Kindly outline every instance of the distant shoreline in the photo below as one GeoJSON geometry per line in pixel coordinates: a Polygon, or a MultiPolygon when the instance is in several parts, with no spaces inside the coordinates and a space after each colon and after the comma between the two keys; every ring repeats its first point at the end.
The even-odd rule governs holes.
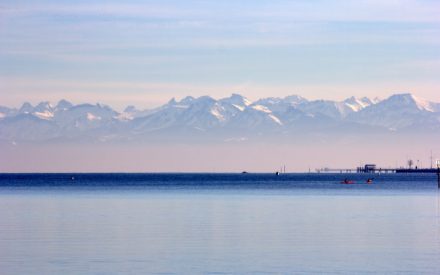
{"type": "Polygon", "coordinates": [[[337,175],[345,174],[356,175],[382,175],[389,174],[387,175],[398,174],[433,174],[437,173],[437,169],[433,168],[432,169],[426,168],[428,169],[396,169],[396,172],[392,173],[376,172],[372,173],[358,172],[344,172],[346,171],[338,172],[288,172],[276,174],[276,172],[245,172],[247,173],[239,172],[172,172],[174,171],[168,172],[0,172],[0,176],[3,175],[244,175],[242,176],[251,175],[275,175],[279,176],[288,175],[337,175]]]}

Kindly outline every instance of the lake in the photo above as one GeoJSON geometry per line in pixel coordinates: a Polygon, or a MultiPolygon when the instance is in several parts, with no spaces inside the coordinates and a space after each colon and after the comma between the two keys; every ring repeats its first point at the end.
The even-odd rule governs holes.
{"type": "Polygon", "coordinates": [[[338,274],[402,273],[415,274],[440,274],[440,197],[435,174],[386,174],[378,175],[356,174],[284,174],[277,176],[270,174],[0,174],[0,274],[292,274],[315,273],[338,274]],[[340,184],[347,177],[356,184],[340,184]],[[370,176],[374,178],[372,185],[365,182],[370,176]]]}

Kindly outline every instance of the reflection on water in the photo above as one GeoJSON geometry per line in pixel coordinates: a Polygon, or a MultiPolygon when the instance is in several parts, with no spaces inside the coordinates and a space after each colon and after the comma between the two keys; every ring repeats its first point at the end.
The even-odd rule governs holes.
{"type": "Polygon", "coordinates": [[[302,273],[307,272],[352,273],[440,273],[439,197],[437,192],[377,193],[371,192],[365,196],[344,192],[328,195],[324,192],[315,190],[281,193],[273,193],[263,190],[256,192],[209,190],[203,192],[181,191],[144,191],[128,192],[107,191],[49,192],[3,192],[0,196],[0,274],[123,274],[170,273],[187,274],[210,273],[302,273]]]}

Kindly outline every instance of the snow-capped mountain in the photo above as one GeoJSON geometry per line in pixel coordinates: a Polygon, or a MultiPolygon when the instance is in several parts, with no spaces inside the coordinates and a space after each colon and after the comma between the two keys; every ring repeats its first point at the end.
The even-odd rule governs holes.
{"type": "Polygon", "coordinates": [[[296,95],[292,95],[284,98],[277,98],[275,97],[265,98],[258,100],[253,104],[258,105],[260,105],[265,106],[271,110],[273,112],[275,112],[280,113],[285,112],[290,108],[295,108],[301,104],[305,104],[309,101],[308,100],[300,96],[296,95]]]}
{"type": "Polygon", "coordinates": [[[205,130],[220,125],[224,119],[223,112],[218,102],[212,98],[207,96],[206,96],[195,99],[187,97],[178,102],[174,99],[170,100],[167,104],[152,111],[149,115],[135,119],[132,123],[133,129],[136,133],[143,133],[175,128],[186,128],[196,130],[205,130]]]}
{"type": "Polygon", "coordinates": [[[54,115],[55,107],[50,104],[50,102],[42,102],[40,103],[32,109],[31,113],[40,118],[43,119],[49,120],[54,117],[54,115]]]}
{"type": "Polygon", "coordinates": [[[269,108],[263,105],[256,104],[252,104],[242,110],[235,115],[229,122],[227,126],[228,128],[235,129],[235,131],[241,131],[245,130],[256,132],[263,132],[270,131],[278,129],[283,126],[283,122],[276,116],[273,113],[269,108]]]}
{"type": "Polygon", "coordinates": [[[219,102],[221,104],[225,106],[229,106],[231,105],[237,109],[238,109],[241,111],[242,111],[248,106],[252,104],[252,102],[248,99],[238,94],[232,94],[231,97],[227,98],[220,99],[219,102]]]}
{"type": "Polygon", "coordinates": [[[20,114],[27,114],[32,112],[34,108],[29,102],[25,102],[22,106],[18,111],[20,114]]]}
{"type": "Polygon", "coordinates": [[[99,104],[83,104],[75,105],[63,99],[55,105],[48,102],[42,102],[33,107],[30,103],[25,103],[19,108],[0,107],[0,139],[10,141],[47,141],[55,139],[104,141],[113,140],[143,140],[153,136],[171,139],[178,139],[182,137],[211,136],[223,139],[246,135],[295,137],[299,134],[316,134],[341,133],[354,135],[361,129],[367,129],[371,132],[398,132],[415,130],[420,131],[440,131],[440,104],[428,101],[409,94],[397,94],[383,100],[351,97],[342,101],[318,100],[309,100],[296,95],[283,98],[265,98],[252,101],[238,94],[233,94],[228,98],[217,99],[207,96],[196,98],[189,96],[178,101],[173,99],[162,106],[153,109],[141,110],[129,105],[123,112],[118,112],[107,106],[99,104]]]}
{"type": "Polygon", "coordinates": [[[367,98],[363,98],[359,99],[355,97],[351,97],[343,101],[339,102],[327,100],[318,100],[306,102],[298,105],[298,109],[310,114],[314,115],[319,114],[325,115],[332,118],[337,119],[345,118],[352,113],[358,112],[363,109],[373,104],[373,101],[367,98]]]}
{"type": "Polygon", "coordinates": [[[274,116],[271,110],[264,106],[254,104],[246,98],[238,94],[234,94],[230,97],[217,100],[207,96],[197,98],[187,97],[179,101],[173,99],[163,106],[151,111],[148,116],[140,117],[133,121],[134,129],[137,132],[148,132],[175,129],[184,129],[188,131],[204,132],[215,129],[237,128],[246,129],[253,129],[265,121],[272,123],[280,124],[279,119],[274,116]]]}
{"type": "Polygon", "coordinates": [[[414,127],[415,128],[420,128],[431,129],[440,127],[440,111],[439,104],[428,101],[409,94],[396,94],[376,104],[370,106],[352,114],[348,119],[360,123],[384,127],[395,130],[414,127]]]}

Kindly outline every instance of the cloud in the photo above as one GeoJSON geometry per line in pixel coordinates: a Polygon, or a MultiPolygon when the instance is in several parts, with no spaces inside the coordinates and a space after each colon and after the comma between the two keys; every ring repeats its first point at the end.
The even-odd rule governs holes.
{"type": "Polygon", "coordinates": [[[50,1],[39,5],[25,4],[16,4],[4,5],[0,9],[0,13],[4,15],[46,15],[50,16],[57,15],[67,16],[124,17],[168,19],[189,19],[200,18],[212,20],[232,21],[261,20],[272,20],[319,21],[383,21],[428,22],[440,22],[438,14],[440,3],[436,1],[404,0],[390,0],[386,1],[370,0],[352,0],[330,1],[326,0],[308,1],[304,0],[296,1],[243,1],[239,2],[235,1],[206,2],[200,1],[158,1],[154,3],[135,3],[128,1],[124,3],[116,2],[94,2],[69,4],[50,1]]]}
{"type": "Polygon", "coordinates": [[[141,94],[154,104],[165,101],[170,97],[189,94],[225,95],[242,86],[245,93],[264,95],[289,93],[293,90],[320,97],[327,89],[346,95],[350,91],[364,90],[368,93],[393,92],[396,83],[409,89],[424,87],[431,93],[439,83],[433,75],[439,72],[438,66],[426,64],[426,60],[439,59],[440,31],[440,1],[394,0],[386,1],[370,0],[259,1],[167,1],[131,2],[45,1],[36,4],[11,1],[0,4],[0,71],[4,77],[0,86],[8,88],[7,100],[23,102],[32,98],[60,97],[64,94],[79,98],[83,96],[101,100],[123,101],[124,95],[131,100],[141,94]]]}
{"type": "Polygon", "coordinates": [[[417,44],[425,43],[440,44],[440,18],[437,13],[440,8],[440,3],[433,1],[412,1],[408,0],[394,1],[328,1],[324,0],[312,1],[281,1],[238,2],[234,1],[209,2],[193,1],[174,1],[142,3],[96,2],[75,4],[49,1],[39,5],[31,4],[4,4],[0,11],[0,18],[4,23],[0,25],[0,34],[2,38],[0,48],[3,53],[19,50],[32,50],[36,53],[47,51],[59,53],[113,49],[160,48],[207,48],[282,47],[300,45],[367,43],[394,43],[417,44]]]}

